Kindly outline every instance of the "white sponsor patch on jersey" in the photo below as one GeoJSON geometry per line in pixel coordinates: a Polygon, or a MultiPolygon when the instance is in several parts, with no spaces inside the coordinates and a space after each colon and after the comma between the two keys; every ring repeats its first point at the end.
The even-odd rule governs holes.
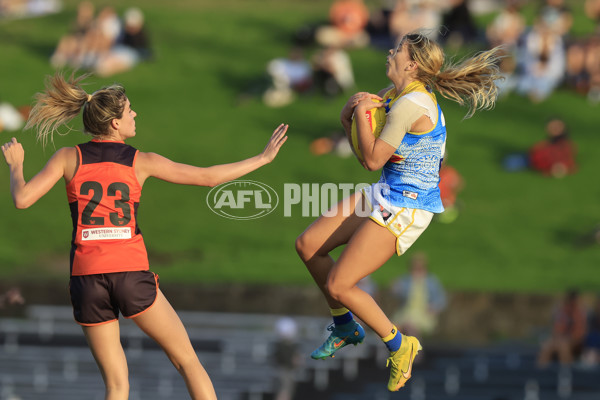
{"type": "Polygon", "coordinates": [[[125,239],[131,239],[131,227],[113,227],[111,228],[100,228],[86,229],[82,230],[82,234],[81,241],[98,240],[125,239]]]}
{"type": "Polygon", "coordinates": [[[406,197],[410,198],[414,200],[416,200],[418,196],[418,193],[413,192],[404,190],[403,189],[402,194],[405,198],[406,197]]]}

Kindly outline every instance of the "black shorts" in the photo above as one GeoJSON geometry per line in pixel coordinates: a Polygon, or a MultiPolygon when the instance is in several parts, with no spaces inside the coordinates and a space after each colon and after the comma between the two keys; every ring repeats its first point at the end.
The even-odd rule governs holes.
{"type": "Polygon", "coordinates": [[[144,312],[154,304],[157,296],[159,282],[158,275],[148,270],[142,271],[123,272],[77,276],[71,276],[69,288],[75,321],[81,325],[90,326],[117,320],[120,311],[125,318],[132,318],[144,312]]]}

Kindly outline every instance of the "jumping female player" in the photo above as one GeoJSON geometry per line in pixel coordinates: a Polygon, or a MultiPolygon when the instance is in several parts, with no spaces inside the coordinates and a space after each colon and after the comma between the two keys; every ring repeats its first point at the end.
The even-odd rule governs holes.
{"type": "Polygon", "coordinates": [[[429,225],[434,213],[443,212],[438,186],[440,165],[446,142],[445,119],[432,91],[437,91],[447,98],[469,106],[469,117],[478,109],[488,109],[494,106],[497,95],[496,81],[500,76],[496,65],[500,54],[499,49],[493,49],[479,54],[457,65],[449,63],[443,68],[445,56],[440,46],[421,34],[408,34],[402,38],[397,48],[391,49],[387,57],[386,74],[394,86],[374,94],[360,92],[351,96],[341,112],[341,121],[351,141],[352,118],[356,119],[358,144],[364,158],[363,165],[368,170],[383,169],[378,183],[350,196],[315,221],[297,239],[295,248],[327,300],[334,322],[328,329],[331,333],[326,342],[310,355],[315,359],[333,357],[334,352],[347,345],[361,343],[365,335],[364,329],[352,318],[354,313],[382,338],[391,353],[387,363],[392,366],[387,389],[397,391],[410,378],[413,361],[421,346],[416,338],[400,334],[372,297],[357,286],[357,282],[378,269],[395,253],[402,255],[429,225]],[[386,107],[387,115],[385,126],[378,139],[374,137],[365,112],[375,107],[386,107]],[[336,262],[328,253],[342,244],[347,244],[336,262]]]}
{"type": "Polygon", "coordinates": [[[271,162],[286,140],[287,125],[278,125],[262,153],[242,161],[203,168],[176,163],[155,153],[143,153],[123,142],[136,135],[135,119],[136,115],[122,86],[112,85],[88,95],[79,84],[84,77],[65,79],[58,73],[48,80],[45,92],[36,94],[37,100],[25,128],[36,127],[38,138],[45,144],[59,126],[66,124],[83,110],[82,117],[85,131],[94,137],[90,142],[58,150],[39,173],[26,183],[23,174],[24,150],[15,138],[1,147],[10,171],[11,191],[16,208],[27,208],[48,192],[60,178],[64,178],[73,221],[70,290],[75,319],[81,326],[104,380],[107,400],[127,399],[129,394],[128,367],[120,339],[118,318],[119,312],[131,319],[149,336],[161,346],[182,376],[192,399],[217,399],[211,380],[199,361],[185,329],[178,316],[158,287],[158,276],[150,271],[145,245],[137,221],[137,211],[144,182],[151,177],[178,184],[213,186],[235,179],[271,162]]]}

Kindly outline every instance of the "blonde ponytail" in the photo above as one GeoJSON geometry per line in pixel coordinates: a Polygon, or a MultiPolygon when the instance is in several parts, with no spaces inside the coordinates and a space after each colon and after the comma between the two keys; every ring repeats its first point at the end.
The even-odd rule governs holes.
{"type": "Polygon", "coordinates": [[[410,58],[417,62],[418,66],[416,78],[440,93],[444,97],[454,101],[469,108],[465,118],[470,118],[476,110],[493,108],[498,95],[497,80],[504,79],[499,70],[498,64],[504,53],[502,48],[498,47],[480,53],[459,63],[446,62],[444,52],[440,45],[421,34],[416,33],[403,36],[401,43],[407,45],[410,58]]]}
{"type": "Polygon", "coordinates": [[[36,137],[45,146],[49,139],[53,142],[53,134],[63,125],[67,125],[71,120],[77,116],[87,101],[89,95],[77,84],[87,76],[84,75],[76,79],[72,75],[68,82],[58,71],[54,76],[47,76],[45,83],[45,91],[35,95],[36,103],[32,109],[25,127],[27,129],[34,127],[36,130],[36,137]]]}
{"type": "Polygon", "coordinates": [[[499,62],[505,53],[497,47],[490,50],[482,52],[457,64],[449,63],[436,77],[433,83],[433,88],[446,98],[455,101],[461,105],[467,105],[469,110],[464,118],[469,118],[478,110],[485,110],[492,109],[495,105],[498,93],[497,81],[504,79],[499,70],[499,62]]]}
{"type": "Polygon", "coordinates": [[[45,84],[45,91],[35,95],[36,102],[29,116],[25,129],[35,128],[37,138],[45,146],[50,138],[52,142],[55,131],[60,134],[59,129],[63,125],[68,127],[68,132],[73,129],[67,125],[83,109],[82,118],[85,132],[97,137],[109,135],[110,124],[113,119],[121,119],[126,100],[125,89],[119,85],[108,86],[89,95],[79,84],[91,74],[85,74],[77,78],[72,74],[68,80],[58,71],[55,75],[47,77],[45,84]]]}

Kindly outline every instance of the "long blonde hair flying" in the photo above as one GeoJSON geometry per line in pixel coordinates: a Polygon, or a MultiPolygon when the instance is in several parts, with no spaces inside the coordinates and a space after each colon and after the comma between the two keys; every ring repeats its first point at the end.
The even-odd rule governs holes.
{"type": "Polygon", "coordinates": [[[411,59],[417,62],[417,79],[435,90],[445,97],[469,108],[465,118],[470,118],[477,110],[493,108],[498,95],[497,81],[504,79],[500,72],[498,64],[505,54],[503,47],[496,47],[490,50],[484,51],[457,63],[450,61],[446,61],[444,52],[440,45],[420,33],[412,33],[404,36],[400,42],[401,45],[406,45],[411,59]]]}
{"type": "Polygon", "coordinates": [[[25,129],[35,128],[37,138],[45,146],[49,140],[53,141],[54,132],[59,132],[60,126],[67,126],[71,130],[68,123],[78,115],[83,108],[82,118],[85,132],[97,137],[102,137],[109,134],[110,124],[112,119],[121,119],[126,101],[126,96],[124,88],[117,84],[105,87],[89,95],[81,86],[81,82],[90,75],[85,74],[76,78],[73,73],[68,80],[59,71],[52,76],[47,76],[45,84],[45,91],[35,94],[36,102],[29,116],[25,129]]]}

